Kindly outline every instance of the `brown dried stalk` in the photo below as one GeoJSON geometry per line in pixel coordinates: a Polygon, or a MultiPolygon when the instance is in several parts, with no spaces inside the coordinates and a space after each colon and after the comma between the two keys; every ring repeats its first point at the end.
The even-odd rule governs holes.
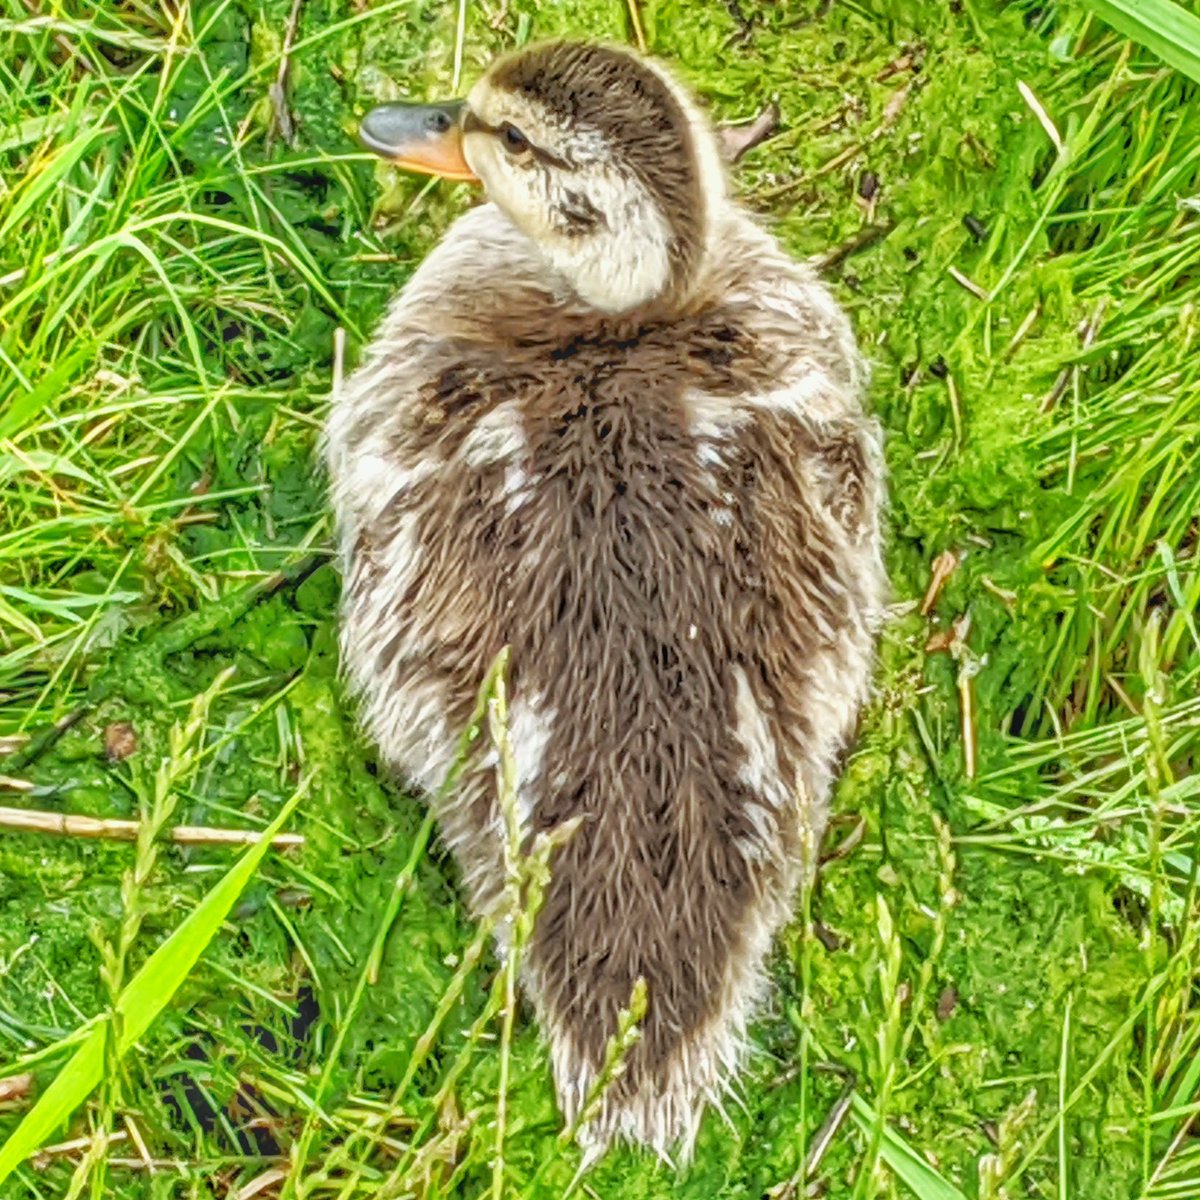
{"type": "MultiPolygon", "coordinates": [[[[0,806],[0,828],[79,838],[137,841],[140,823],[132,820],[97,818],[89,816],[0,806]]],[[[182,825],[169,829],[166,836],[175,843],[190,845],[248,845],[257,843],[263,835],[258,831],[182,825]]],[[[305,844],[303,834],[281,833],[272,838],[272,844],[277,850],[305,844]]]]}
{"type": "Polygon", "coordinates": [[[959,559],[954,552],[947,550],[938,555],[932,565],[930,580],[919,609],[921,615],[927,616],[932,610],[945,583],[957,568],[959,559]]]}
{"type": "Polygon", "coordinates": [[[10,1104],[25,1100],[29,1096],[33,1082],[33,1074],[25,1073],[0,1079],[0,1104],[10,1104]]]}
{"type": "Polygon", "coordinates": [[[737,164],[745,155],[775,134],[780,126],[780,110],[776,103],[772,102],[750,121],[721,125],[717,130],[722,150],[731,164],[737,164]]]}

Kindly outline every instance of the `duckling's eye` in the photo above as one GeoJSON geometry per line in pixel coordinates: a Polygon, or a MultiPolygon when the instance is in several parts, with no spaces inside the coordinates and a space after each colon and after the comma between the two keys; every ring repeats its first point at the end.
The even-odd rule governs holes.
{"type": "Polygon", "coordinates": [[[500,128],[500,132],[505,147],[511,154],[516,155],[522,154],[530,149],[529,141],[522,132],[510,123],[505,122],[500,128]]]}

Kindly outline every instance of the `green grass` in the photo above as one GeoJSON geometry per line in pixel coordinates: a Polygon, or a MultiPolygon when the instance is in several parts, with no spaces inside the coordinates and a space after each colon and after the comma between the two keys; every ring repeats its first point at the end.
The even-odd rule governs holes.
{"type": "MultiPolygon", "coordinates": [[[[485,931],[471,923],[421,805],[384,778],[358,736],[336,675],[334,614],[339,587],[315,450],[342,329],[351,364],[390,297],[468,199],[464,190],[396,176],[355,149],[354,120],[380,98],[444,94],[506,45],[554,32],[633,38],[627,0],[407,0],[397,3],[304,0],[286,78],[295,145],[275,131],[271,99],[292,0],[27,4],[0,0],[0,741],[0,774],[33,787],[2,802],[163,823],[266,829],[303,792],[287,826],[307,836],[301,853],[266,853],[234,903],[231,883],[253,863],[219,848],[85,842],[0,831],[0,1078],[32,1071],[34,1095],[0,1108],[0,1140],[43,1098],[69,1093],[75,1115],[40,1138],[77,1146],[24,1162],[0,1184],[0,1197],[231,1197],[444,1196],[673,1198],[866,1197],[1190,1200],[1200,1194],[1200,353],[1200,90],[1181,71],[1200,58],[1183,5],[1088,4],[641,0],[636,11],[651,49],[675,62],[720,118],[747,117],[778,96],[787,128],[738,169],[738,187],[797,256],[820,256],[874,363],[872,403],[888,430],[894,615],[884,637],[875,703],[838,793],[825,864],[771,962],[775,986],[739,1096],[705,1122],[694,1163],[678,1176],[646,1155],[620,1149],[577,1181],[578,1151],[561,1136],[544,1052],[485,931]],[[928,619],[917,611],[935,557],[949,549],[961,558],[928,619]],[[970,630],[952,654],[927,649],[927,638],[969,612],[970,630]],[[131,723],[137,750],[115,762],[104,756],[105,728],[131,723]],[[969,777],[961,709],[970,694],[978,769],[969,777]],[[107,1056],[90,1097],[76,1054],[107,1056]]],[[[516,909],[536,904],[537,857],[513,862],[516,909]]],[[[502,694],[494,692],[478,736],[503,736],[502,694]]]]}

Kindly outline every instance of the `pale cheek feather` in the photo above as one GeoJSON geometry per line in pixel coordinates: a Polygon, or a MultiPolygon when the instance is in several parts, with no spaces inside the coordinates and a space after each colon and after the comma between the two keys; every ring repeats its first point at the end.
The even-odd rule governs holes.
{"type": "Polygon", "coordinates": [[[581,185],[604,218],[599,233],[573,239],[556,232],[540,242],[551,264],[567,279],[580,297],[600,310],[614,312],[631,308],[661,293],[670,278],[672,233],[665,217],[641,185],[610,172],[592,172],[581,185]]]}
{"type": "MultiPolygon", "coordinates": [[[[508,161],[493,138],[477,134],[466,139],[466,156],[473,169],[486,181],[488,195],[552,267],[585,302],[603,311],[621,311],[647,301],[662,291],[670,277],[672,234],[667,220],[641,184],[597,161],[586,165],[587,149],[573,135],[572,153],[582,167],[571,180],[572,190],[582,190],[604,218],[596,235],[568,237],[556,226],[554,214],[562,208],[565,197],[558,195],[556,178],[539,169],[529,169],[508,161]]],[[[504,119],[494,96],[483,101],[494,106],[487,119],[504,119]]],[[[596,147],[599,156],[606,151],[602,144],[596,147]]]]}

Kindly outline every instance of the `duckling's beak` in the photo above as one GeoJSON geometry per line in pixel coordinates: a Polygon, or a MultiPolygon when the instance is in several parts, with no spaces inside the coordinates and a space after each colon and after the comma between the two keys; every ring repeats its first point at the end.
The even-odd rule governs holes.
{"type": "Polygon", "coordinates": [[[479,182],[463,156],[461,119],[465,102],[461,101],[424,105],[397,103],[383,105],[368,112],[359,126],[359,139],[365,147],[404,168],[449,179],[479,182]]]}

